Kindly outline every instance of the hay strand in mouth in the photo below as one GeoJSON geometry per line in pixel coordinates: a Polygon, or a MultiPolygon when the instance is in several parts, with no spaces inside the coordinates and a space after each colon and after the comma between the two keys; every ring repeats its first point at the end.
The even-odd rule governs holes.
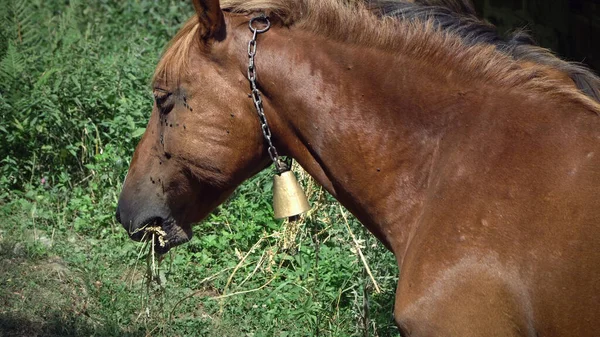
{"type": "Polygon", "coordinates": [[[151,308],[152,307],[151,298],[158,299],[158,313],[163,312],[164,304],[164,296],[166,281],[166,277],[161,271],[161,263],[164,257],[162,254],[157,254],[156,249],[157,244],[161,247],[165,247],[169,241],[165,239],[167,234],[160,226],[148,226],[144,228],[144,238],[149,237],[144,246],[147,250],[146,257],[145,291],[145,293],[142,297],[142,311],[139,316],[144,315],[146,319],[150,319],[152,315],[151,308]]]}
{"type": "Polygon", "coordinates": [[[147,262],[146,280],[146,284],[148,288],[154,283],[161,287],[165,285],[167,279],[164,279],[164,275],[161,275],[160,271],[160,265],[163,259],[164,259],[164,255],[156,253],[156,246],[157,242],[162,248],[166,245],[165,241],[163,237],[164,230],[162,233],[158,233],[154,232],[151,233],[151,238],[146,258],[147,262]]]}
{"type": "Polygon", "coordinates": [[[143,253],[146,249],[148,245],[148,241],[144,241],[145,235],[147,234],[144,234],[143,238],[142,236],[143,245],[141,245],[138,254],[137,258],[134,264],[133,270],[131,274],[130,287],[133,287],[134,282],[138,265],[138,263],[141,259],[143,253]]]}
{"type": "Polygon", "coordinates": [[[154,246],[155,239],[157,239],[160,247],[165,248],[168,243],[168,240],[166,239],[167,233],[159,226],[153,226],[149,227],[145,227],[145,233],[151,233],[152,235],[152,240],[154,246]]]}

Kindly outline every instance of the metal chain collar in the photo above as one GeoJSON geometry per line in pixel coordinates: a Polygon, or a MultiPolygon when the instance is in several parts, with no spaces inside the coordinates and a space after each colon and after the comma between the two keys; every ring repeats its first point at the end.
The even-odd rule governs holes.
{"type": "Polygon", "coordinates": [[[257,111],[263,135],[268,145],[268,153],[275,166],[278,173],[281,173],[287,170],[286,166],[279,157],[277,150],[273,144],[271,131],[268,125],[266,117],[264,113],[263,104],[260,93],[257,87],[257,76],[255,60],[257,45],[257,35],[268,31],[271,25],[269,20],[266,16],[262,15],[252,18],[249,22],[249,27],[253,34],[252,38],[248,44],[248,52],[249,62],[247,76],[251,86],[251,98],[252,98],[257,111]],[[259,29],[252,25],[257,21],[264,22],[265,28],[259,29]]]}

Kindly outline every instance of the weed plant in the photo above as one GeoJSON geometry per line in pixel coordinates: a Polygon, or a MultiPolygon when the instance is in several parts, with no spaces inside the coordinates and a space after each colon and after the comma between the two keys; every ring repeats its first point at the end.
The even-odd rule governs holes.
{"type": "Polygon", "coordinates": [[[131,241],[113,218],[116,201],[134,148],[142,134],[152,106],[149,79],[164,46],[193,11],[189,3],[178,0],[81,1],[71,0],[0,0],[0,87],[0,214],[3,219],[0,229],[0,336],[396,336],[392,315],[397,269],[393,257],[363,227],[303,173],[301,181],[309,192],[314,209],[303,219],[293,222],[273,221],[271,203],[271,171],[267,170],[246,182],[233,197],[194,229],[194,240],[170,252],[147,276],[143,245],[131,241]],[[366,273],[360,250],[373,275],[366,273]],[[382,289],[378,294],[372,280],[382,289]]]}

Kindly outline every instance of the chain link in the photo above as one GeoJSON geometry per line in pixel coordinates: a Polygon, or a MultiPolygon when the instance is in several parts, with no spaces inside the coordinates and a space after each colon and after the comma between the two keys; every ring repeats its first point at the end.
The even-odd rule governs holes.
{"type": "Polygon", "coordinates": [[[251,88],[251,93],[250,95],[253,100],[261,125],[261,129],[268,146],[268,153],[275,166],[278,173],[285,171],[285,164],[280,160],[279,155],[272,141],[272,135],[264,112],[262,99],[256,83],[257,77],[255,59],[257,48],[257,35],[266,32],[270,27],[271,23],[266,16],[263,15],[252,18],[249,23],[249,27],[253,34],[252,38],[248,44],[248,52],[249,62],[248,66],[247,77],[250,82],[251,88]],[[265,28],[259,29],[253,25],[255,21],[261,21],[266,25],[265,28]]]}

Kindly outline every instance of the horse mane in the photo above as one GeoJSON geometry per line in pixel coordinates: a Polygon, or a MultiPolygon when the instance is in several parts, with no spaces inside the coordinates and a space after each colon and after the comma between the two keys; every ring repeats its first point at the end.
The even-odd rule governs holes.
{"type": "MultiPolygon", "coordinates": [[[[429,61],[442,74],[451,72],[472,83],[493,82],[504,88],[516,88],[559,97],[561,102],[566,100],[581,103],[589,110],[600,114],[600,105],[571,86],[560,83],[544,74],[542,66],[523,68],[510,57],[498,51],[493,43],[482,43],[493,38],[484,28],[471,34],[465,26],[462,36],[458,31],[440,29],[440,25],[431,17],[418,18],[415,13],[415,20],[401,20],[389,15],[375,15],[376,11],[392,13],[393,5],[401,9],[406,3],[390,1],[336,0],[221,0],[222,9],[229,12],[245,14],[263,12],[284,25],[307,31],[335,40],[351,44],[380,49],[388,52],[411,56],[424,62],[429,61]],[[482,42],[469,43],[469,39],[482,42]]],[[[192,43],[199,43],[197,38],[198,22],[197,18],[192,18],[187,22],[170,43],[157,67],[153,81],[159,78],[169,78],[168,73],[178,75],[187,68],[186,60],[192,43]]]]}
{"type": "Polygon", "coordinates": [[[473,4],[471,0],[406,0],[406,2],[411,3],[413,2],[425,6],[430,6],[444,7],[449,9],[456,13],[459,13],[464,15],[477,16],[477,13],[473,4]]]}
{"type": "Polygon", "coordinates": [[[516,59],[520,59],[550,66],[568,75],[579,89],[588,96],[600,103],[600,78],[584,65],[579,63],[565,61],[556,56],[551,50],[538,46],[530,35],[523,31],[516,31],[511,37],[506,46],[506,51],[516,59]]]}
{"type": "Polygon", "coordinates": [[[189,68],[188,66],[189,54],[191,47],[198,42],[197,32],[199,27],[198,17],[195,15],[186,21],[186,22],[167,46],[155,70],[152,80],[152,85],[155,86],[159,80],[167,81],[170,79],[175,78],[178,82],[182,72],[189,68]]]}
{"type": "Polygon", "coordinates": [[[532,37],[522,29],[513,33],[508,40],[499,34],[496,27],[478,18],[470,0],[415,0],[414,3],[407,1],[384,0],[378,2],[375,7],[376,15],[395,17],[402,20],[414,20],[423,21],[432,20],[437,28],[460,36],[465,44],[493,44],[500,51],[511,56],[516,60],[528,61],[553,68],[567,75],[583,93],[600,103],[600,78],[587,68],[581,64],[562,60],[549,50],[538,46],[532,37]]]}
{"type": "Polygon", "coordinates": [[[463,43],[470,45],[481,44],[493,44],[501,49],[508,44],[498,33],[496,27],[486,22],[481,20],[476,16],[463,11],[460,6],[454,5],[457,1],[449,0],[418,0],[414,2],[405,1],[383,0],[370,5],[370,9],[377,15],[381,17],[393,17],[405,21],[419,21],[421,22],[432,21],[435,27],[446,32],[457,35],[463,39],[463,43]]]}

